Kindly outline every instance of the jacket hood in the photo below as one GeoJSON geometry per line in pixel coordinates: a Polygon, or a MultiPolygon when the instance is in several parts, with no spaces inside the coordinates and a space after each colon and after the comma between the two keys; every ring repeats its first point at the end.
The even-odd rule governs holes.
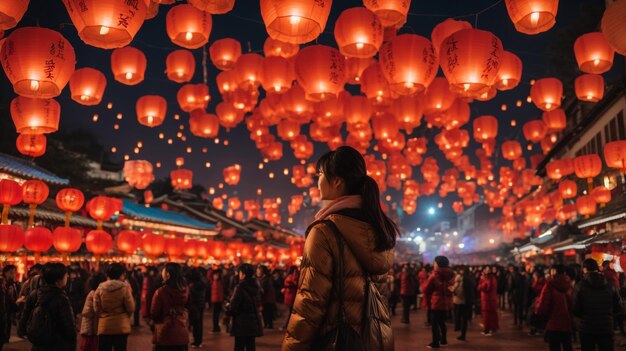
{"type": "Polygon", "coordinates": [[[570,279],[567,275],[563,274],[558,274],[554,277],[548,283],[548,285],[553,288],[560,292],[565,293],[570,290],[571,286],[570,283],[570,279]]]}
{"type": "Polygon", "coordinates": [[[37,291],[37,300],[40,304],[45,305],[49,304],[53,299],[65,293],[63,289],[61,289],[56,286],[52,285],[42,285],[37,291]]]}
{"type": "Polygon", "coordinates": [[[182,290],[177,289],[166,285],[164,285],[163,288],[163,293],[168,295],[169,299],[172,301],[172,305],[176,306],[179,305],[185,305],[187,301],[188,293],[188,289],[186,288],[182,290]]]}
{"type": "Polygon", "coordinates": [[[605,277],[602,273],[598,272],[587,272],[589,273],[585,274],[584,280],[586,284],[590,285],[594,290],[597,290],[604,289],[608,283],[607,279],[605,277]]]}
{"type": "Polygon", "coordinates": [[[451,281],[455,278],[455,274],[450,268],[446,267],[442,267],[434,271],[434,274],[438,276],[442,281],[451,281]]]}
{"type": "Polygon", "coordinates": [[[379,275],[386,274],[392,266],[394,259],[394,250],[392,249],[380,252],[375,250],[375,235],[373,227],[369,223],[346,216],[334,214],[327,217],[335,223],[348,246],[365,271],[372,275],[379,275]]]}
{"type": "Polygon", "coordinates": [[[117,280],[109,280],[105,282],[104,282],[99,285],[98,289],[102,289],[108,292],[112,292],[120,289],[128,285],[127,284],[127,283],[123,281],[117,280]]]}

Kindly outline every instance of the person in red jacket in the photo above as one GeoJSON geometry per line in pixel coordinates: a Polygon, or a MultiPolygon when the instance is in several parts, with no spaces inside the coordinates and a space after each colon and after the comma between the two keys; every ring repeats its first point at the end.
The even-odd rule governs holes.
{"type": "Polygon", "coordinates": [[[480,292],[481,302],[481,313],[483,320],[483,325],[484,325],[482,334],[486,336],[490,336],[499,329],[497,310],[498,309],[497,282],[490,266],[485,266],[478,287],[478,291],[480,292]]]}
{"type": "Polygon", "coordinates": [[[284,281],[284,286],[283,291],[284,299],[283,301],[285,305],[289,307],[288,317],[285,321],[284,326],[280,329],[286,329],[293,309],[293,304],[294,304],[297,291],[299,276],[298,266],[291,266],[286,277],[284,281]]]}
{"type": "Polygon", "coordinates": [[[550,271],[552,278],[544,286],[537,300],[535,310],[536,314],[547,318],[546,331],[545,337],[549,344],[549,351],[572,351],[572,332],[571,295],[572,291],[570,278],[565,274],[565,267],[562,265],[554,265],[550,271]]]}
{"type": "Polygon", "coordinates": [[[449,267],[449,261],[447,257],[443,256],[437,256],[434,260],[434,270],[426,282],[423,287],[423,292],[428,303],[431,312],[432,342],[427,347],[431,349],[448,346],[447,339],[447,332],[446,321],[447,313],[452,309],[452,292],[449,290],[453,283],[455,274],[449,267]]]}
{"type": "Polygon", "coordinates": [[[409,318],[410,308],[414,294],[415,290],[415,281],[414,274],[408,264],[405,264],[402,269],[400,280],[400,294],[402,298],[403,304],[403,311],[401,323],[409,324],[409,318]]]}
{"type": "Polygon", "coordinates": [[[222,283],[221,275],[219,270],[214,270],[212,273],[212,279],[210,287],[211,299],[211,303],[213,307],[213,327],[212,332],[220,332],[219,322],[224,300],[224,289],[222,283]]]}

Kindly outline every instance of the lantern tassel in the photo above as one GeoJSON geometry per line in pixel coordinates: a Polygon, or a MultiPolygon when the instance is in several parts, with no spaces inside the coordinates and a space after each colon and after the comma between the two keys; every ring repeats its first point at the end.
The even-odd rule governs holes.
{"type": "Polygon", "coordinates": [[[34,220],[35,210],[37,205],[35,204],[29,204],[29,217],[28,228],[30,228],[34,227],[34,220]]]}
{"type": "Polygon", "coordinates": [[[70,211],[66,211],[65,214],[65,227],[68,228],[70,227],[70,222],[72,214],[72,212],[70,211]]]}
{"type": "Polygon", "coordinates": [[[593,178],[587,178],[588,187],[588,191],[590,195],[592,190],[593,184],[593,178]]]}
{"type": "Polygon", "coordinates": [[[3,207],[1,218],[1,224],[7,224],[8,220],[8,216],[10,205],[4,204],[3,207]]]}
{"type": "Polygon", "coordinates": [[[102,220],[98,220],[97,223],[97,228],[98,230],[102,230],[103,228],[103,222],[102,220]]]}

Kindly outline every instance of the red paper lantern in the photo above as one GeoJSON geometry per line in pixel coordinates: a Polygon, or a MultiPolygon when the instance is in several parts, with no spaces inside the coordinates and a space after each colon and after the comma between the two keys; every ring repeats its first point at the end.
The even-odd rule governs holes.
{"type": "Polygon", "coordinates": [[[366,97],[362,96],[348,96],[344,98],[343,107],[343,114],[348,124],[367,123],[369,122],[371,115],[373,111],[370,103],[366,97]]]}
{"type": "Polygon", "coordinates": [[[108,197],[104,196],[97,196],[88,201],[86,207],[89,213],[92,218],[98,221],[104,221],[108,220],[119,210],[113,198],[108,197]]]}
{"type": "Polygon", "coordinates": [[[198,248],[200,245],[200,241],[193,239],[191,239],[184,242],[183,252],[186,256],[190,258],[194,258],[197,256],[198,248]]]}
{"type": "Polygon", "coordinates": [[[574,172],[574,166],[573,159],[559,159],[561,160],[556,160],[546,163],[546,172],[549,179],[558,180],[565,176],[566,176],[574,172]]]}
{"type": "Polygon", "coordinates": [[[165,251],[170,258],[177,258],[183,254],[185,247],[185,243],[184,238],[180,237],[171,237],[165,239],[165,243],[164,247],[165,251]]]}
{"type": "Polygon", "coordinates": [[[274,39],[296,44],[306,43],[316,38],[324,31],[329,14],[331,10],[332,0],[291,0],[287,1],[261,0],[260,3],[261,14],[267,31],[270,37],[274,39]]]}
{"type": "Polygon", "coordinates": [[[521,145],[516,141],[505,141],[502,145],[502,149],[503,157],[508,160],[514,160],[520,157],[522,153],[521,145]]]}
{"type": "Polygon", "coordinates": [[[24,242],[24,235],[23,231],[21,227],[16,225],[0,224],[0,252],[15,252],[21,248],[24,242]]]}
{"type": "Polygon", "coordinates": [[[211,14],[224,14],[230,12],[234,6],[235,0],[190,0],[187,2],[202,11],[207,12],[211,14]]]}
{"type": "Polygon", "coordinates": [[[16,94],[27,97],[42,99],[49,99],[59,95],[68,82],[74,71],[76,59],[73,47],[59,32],[40,27],[22,27],[14,30],[5,40],[0,51],[0,60],[5,73],[11,83],[16,94]]]}
{"type": "Polygon", "coordinates": [[[476,118],[473,123],[473,133],[474,139],[478,142],[484,142],[491,139],[495,139],[498,133],[498,120],[493,116],[489,115],[485,115],[476,118]]]}
{"type": "Polygon", "coordinates": [[[345,59],[337,50],[331,47],[322,45],[313,45],[300,50],[296,56],[294,68],[297,81],[305,91],[307,100],[316,101],[324,101],[336,97],[339,92],[342,91],[345,83],[345,59]]]}
{"type": "Polygon", "coordinates": [[[171,183],[173,188],[184,190],[193,188],[193,173],[191,170],[183,169],[177,169],[170,172],[171,183]]]}
{"type": "Polygon", "coordinates": [[[626,140],[621,140],[619,141],[613,141],[605,144],[604,149],[604,156],[607,167],[620,169],[622,172],[626,173],[626,140]]]}
{"type": "Polygon", "coordinates": [[[393,115],[387,114],[380,114],[372,119],[373,124],[372,128],[374,132],[375,136],[377,140],[385,140],[394,138],[399,132],[399,127],[398,123],[393,115]]]}
{"type": "Polygon", "coordinates": [[[277,135],[282,139],[288,141],[294,140],[300,133],[300,124],[296,121],[287,119],[280,121],[277,127],[277,135]]]}
{"type": "Polygon", "coordinates": [[[52,244],[56,250],[62,253],[68,253],[77,251],[80,247],[82,243],[82,239],[81,232],[76,229],[68,227],[58,227],[53,231],[53,235],[52,244]]]}
{"type": "Polygon", "coordinates": [[[123,171],[125,180],[127,181],[129,185],[138,189],[141,190],[145,189],[154,179],[153,170],[153,166],[149,161],[141,160],[128,160],[130,161],[125,161],[123,171]]]}
{"type": "Polygon", "coordinates": [[[460,30],[465,29],[471,29],[472,25],[468,22],[464,21],[458,21],[451,18],[448,18],[434,27],[431,33],[431,40],[436,53],[439,58],[441,45],[446,38],[452,34],[460,30]]]}
{"type": "Polygon", "coordinates": [[[56,203],[59,208],[63,211],[68,212],[75,212],[81,209],[83,205],[85,200],[84,195],[80,190],[73,188],[64,188],[59,191],[56,196],[56,203]]]}
{"type": "Polygon", "coordinates": [[[299,45],[274,39],[269,37],[265,40],[263,49],[265,57],[279,56],[287,59],[293,57],[298,53],[299,49],[299,45]]]}
{"type": "Polygon", "coordinates": [[[612,197],[611,195],[611,191],[607,188],[603,186],[598,186],[591,190],[590,194],[594,199],[599,204],[603,205],[610,202],[612,197]]]}
{"type": "Polygon", "coordinates": [[[178,83],[183,83],[188,82],[192,79],[195,72],[195,67],[196,63],[192,51],[182,49],[173,51],[166,56],[166,72],[168,79],[178,83]]]}
{"type": "Polygon", "coordinates": [[[450,89],[447,79],[444,77],[436,77],[429,86],[424,95],[424,114],[433,114],[439,112],[446,111],[455,101],[457,96],[450,89]]]}
{"type": "Polygon", "coordinates": [[[24,155],[35,158],[43,155],[46,151],[46,139],[45,135],[41,134],[19,134],[16,140],[16,146],[19,152],[24,155]]]}
{"type": "Polygon", "coordinates": [[[381,65],[377,62],[374,62],[364,70],[361,76],[361,82],[360,89],[363,94],[371,101],[373,105],[380,106],[388,106],[392,100],[391,90],[383,72],[381,65]]]}
{"type": "Polygon", "coordinates": [[[225,38],[214,41],[209,50],[211,60],[216,67],[221,70],[231,70],[241,55],[241,44],[236,39],[230,38],[225,38]]]}
{"type": "Polygon", "coordinates": [[[597,102],[603,98],[604,92],[604,80],[602,76],[597,74],[583,74],[575,79],[575,91],[578,99],[584,101],[593,102],[597,102]]]}
{"type": "Polygon", "coordinates": [[[173,7],[169,10],[166,16],[166,29],[168,36],[173,43],[188,49],[196,49],[201,47],[207,43],[212,29],[212,21],[211,14],[200,10],[192,5],[186,4],[181,4],[173,7]]]}
{"type": "Polygon", "coordinates": [[[363,58],[347,57],[345,61],[346,79],[347,84],[360,84],[362,72],[376,60],[369,58],[363,58]]]}
{"type": "Polygon", "coordinates": [[[39,205],[43,203],[48,197],[49,193],[49,189],[47,185],[43,181],[37,180],[28,180],[22,184],[23,197],[22,200],[25,203],[31,205],[39,205]]]}
{"type": "Polygon", "coordinates": [[[512,53],[508,51],[503,51],[502,60],[501,58],[500,66],[497,77],[495,83],[495,87],[499,90],[503,91],[508,90],[515,88],[519,84],[522,74],[522,62],[519,57],[512,53]]]}
{"type": "Polygon", "coordinates": [[[75,70],[69,82],[72,99],[80,104],[88,106],[98,105],[101,101],[106,87],[106,79],[103,73],[95,69],[87,67],[75,70]]]}
{"type": "Polygon", "coordinates": [[[190,132],[194,135],[199,137],[208,138],[213,138],[217,136],[219,132],[219,120],[217,116],[213,114],[209,114],[204,112],[204,110],[195,110],[191,112],[189,122],[190,128],[190,132]]]}
{"type": "Polygon", "coordinates": [[[435,77],[437,72],[437,58],[433,46],[429,40],[421,36],[413,34],[403,34],[397,36],[390,41],[385,43],[380,50],[380,62],[383,73],[389,83],[391,90],[400,95],[409,95],[422,92],[428,87],[435,77]]]}
{"type": "Polygon", "coordinates": [[[220,123],[223,127],[228,129],[236,127],[244,118],[244,113],[236,108],[231,104],[223,102],[220,102],[216,107],[216,113],[220,121],[220,123]]]}
{"type": "Polygon", "coordinates": [[[596,202],[594,199],[591,195],[583,195],[585,196],[581,196],[576,199],[576,207],[579,214],[587,216],[595,214],[597,209],[596,208],[596,202]]]}
{"type": "Polygon", "coordinates": [[[134,254],[136,250],[141,244],[141,238],[139,233],[135,231],[131,230],[122,230],[117,234],[116,241],[117,249],[122,252],[126,254],[130,255],[134,254]]]}
{"type": "Polygon", "coordinates": [[[151,190],[146,190],[143,195],[144,197],[144,202],[145,204],[149,204],[154,200],[154,196],[151,190]]]}
{"type": "Polygon", "coordinates": [[[505,0],[507,11],[517,31],[526,34],[538,34],[546,31],[553,27],[556,22],[555,20],[558,8],[559,0],[505,0]]]}
{"type": "Polygon", "coordinates": [[[624,20],[624,13],[626,13],[626,1],[622,0],[618,0],[607,5],[601,21],[601,30],[609,44],[616,52],[626,56],[626,39],[623,34],[626,32],[626,24],[624,20]]]}
{"type": "Polygon", "coordinates": [[[156,95],[146,95],[139,98],[136,103],[136,111],[139,124],[150,127],[155,127],[160,125],[163,123],[167,109],[167,101],[163,97],[156,95]]]}
{"type": "Polygon", "coordinates": [[[400,123],[400,127],[410,133],[412,129],[418,127],[420,124],[423,112],[423,105],[424,105],[422,96],[418,95],[412,96],[401,96],[393,102],[392,108],[392,112],[396,120],[400,123]]]}
{"type": "Polygon", "coordinates": [[[28,7],[30,0],[16,0],[9,2],[4,2],[0,3],[0,30],[4,31],[10,29],[14,27],[20,22],[26,11],[28,7]]]}
{"type": "Polygon", "coordinates": [[[261,76],[260,80],[264,90],[268,92],[281,93],[286,92],[292,85],[295,75],[294,70],[290,62],[285,58],[278,56],[268,57],[263,59],[262,65],[261,76]]]}
{"type": "Polygon", "coordinates": [[[380,48],[383,42],[383,26],[377,15],[365,8],[357,7],[344,10],[336,20],[334,30],[334,37],[340,52],[345,56],[349,57],[366,58],[374,56],[380,48]]]}
{"type": "Polygon", "coordinates": [[[604,73],[610,70],[613,64],[615,52],[608,42],[606,38],[602,32],[593,32],[591,33],[584,34],[577,38],[574,44],[574,49],[576,60],[581,71],[585,73],[594,74],[599,74],[604,73]]]}
{"type": "Polygon", "coordinates": [[[239,88],[245,87],[256,88],[260,83],[262,68],[263,58],[261,55],[253,53],[248,53],[241,55],[235,64],[236,83],[239,88]]]}
{"type": "Polygon", "coordinates": [[[184,84],[178,91],[177,96],[177,100],[180,107],[182,111],[189,112],[198,109],[204,110],[208,105],[210,98],[208,86],[204,84],[184,84]]]}
{"type": "Polygon", "coordinates": [[[64,4],[81,40],[89,45],[105,49],[117,48],[127,46],[132,40],[141,27],[145,19],[147,11],[147,7],[145,1],[99,0],[63,0],[64,4]]]}
{"type": "Polygon", "coordinates": [[[530,95],[533,102],[538,108],[544,111],[551,111],[560,107],[563,91],[563,87],[561,81],[555,78],[544,78],[536,81],[534,85],[531,86],[530,95]]]}
{"type": "Polygon", "coordinates": [[[34,227],[26,230],[24,237],[24,247],[29,251],[38,253],[48,251],[52,245],[53,239],[52,232],[48,229],[44,227],[34,227]]]}
{"type": "Polygon", "coordinates": [[[97,256],[104,254],[111,250],[113,247],[113,241],[110,235],[106,232],[102,230],[93,230],[88,232],[85,239],[86,249],[97,256]]]}
{"type": "Polygon", "coordinates": [[[160,256],[164,252],[165,246],[165,238],[161,235],[150,232],[146,232],[142,237],[141,242],[141,246],[142,250],[145,254],[149,256],[156,257],[160,256]]]}
{"type": "Polygon", "coordinates": [[[132,86],[138,84],[144,80],[145,73],[147,65],[147,61],[146,57],[141,50],[130,46],[116,49],[111,52],[111,66],[113,74],[115,80],[123,84],[132,86]]]}
{"type": "Polygon", "coordinates": [[[560,131],[566,128],[566,117],[565,113],[562,109],[558,108],[551,111],[544,111],[542,114],[542,118],[544,122],[550,131],[560,131]]]}
{"type": "Polygon", "coordinates": [[[582,155],[574,158],[573,163],[575,173],[577,177],[582,179],[587,178],[593,178],[599,175],[602,170],[602,162],[600,157],[596,154],[591,154],[587,155],[582,155]]]}
{"type": "Polygon", "coordinates": [[[223,173],[225,183],[229,185],[236,185],[239,183],[241,172],[241,167],[239,164],[235,164],[235,165],[224,168],[223,173]]]}
{"type": "Polygon", "coordinates": [[[541,120],[532,120],[525,123],[523,127],[523,133],[526,139],[531,142],[534,143],[540,142],[547,134],[547,127],[545,123],[541,120]]]}
{"type": "Polygon", "coordinates": [[[567,199],[576,197],[577,195],[577,185],[575,181],[569,180],[564,180],[560,182],[558,188],[561,195],[563,199],[567,199]]]}
{"type": "Polygon", "coordinates": [[[364,0],[363,2],[364,6],[374,12],[378,16],[379,16],[384,27],[393,27],[400,28],[406,21],[411,1],[401,0],[364,0]]]}
{"type": "Polygon", "coordinates": [[[16,96],[11,102],[10,109],[12,118],[17,132],[21,134],[44,134],[56,132],[59,124],[61,108],[59,103],[53,99],[38,99],[20,96],[16,96]]]}
{"type": "Polygon", "coordinates": [[[13,206],[18,204],[22,201],[23,197],[23,193],[22,186],[18,183],[12,180],[6,179],[2,179],[0,182],[0,203],[4,206],[2,214],[2,219],[1,223],[4,224],[6,223],[8,214],[9,206],[13,206]]]}

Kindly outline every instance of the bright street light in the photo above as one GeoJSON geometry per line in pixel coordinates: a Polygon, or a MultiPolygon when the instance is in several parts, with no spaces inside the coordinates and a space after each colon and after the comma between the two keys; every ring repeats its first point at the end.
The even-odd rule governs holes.
{"type": "Polygon", "coordinates": [[[435,213],[435,208],[431,207],[428,209],[428,214],[430,215],[434,215],[435,213]]]}
{"type": "Polygon", "coordinates": [[[463,249],[465,245],[463,244],[465,243],[462,243],[458,244],[458,247],[461,249],[463,249]]]}

